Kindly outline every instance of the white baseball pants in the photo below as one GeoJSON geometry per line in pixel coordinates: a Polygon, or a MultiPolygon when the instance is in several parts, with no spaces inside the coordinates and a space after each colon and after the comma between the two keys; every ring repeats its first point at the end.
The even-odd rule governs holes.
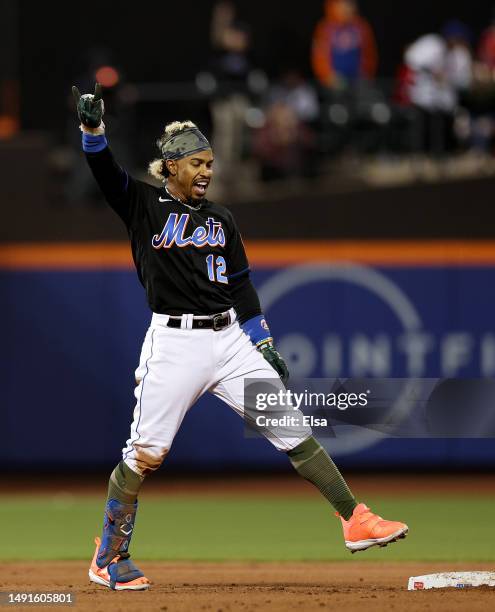
{"type": "MultiPolygon", "coordinates": [[[[143,344],[139,365],[135,373],[137,385],[135,392],[136,402],[130,436],[123,451],[123,459],[130,468],[139,474],[144,475],[158,468],[171,448],[172,443],[185,415],[194,403],[207,391],[222,399],[242,417],[244,416],[244,379],[271,379],[280,389],[284,388],[277,374],[254,346],[235,320],[235,313],[233,308],[230,312],[234,323],[220,331],[209,329],[191,329],[193,315],[183,315],[181,329],[167,327],[168,315],[154,314],[143,344]]],[[[281,436],[279,428],[274,431],[262,430],[263,434],[281,451],[291,450],[312,435],[311,428],[298,424],[281,436]]]]}

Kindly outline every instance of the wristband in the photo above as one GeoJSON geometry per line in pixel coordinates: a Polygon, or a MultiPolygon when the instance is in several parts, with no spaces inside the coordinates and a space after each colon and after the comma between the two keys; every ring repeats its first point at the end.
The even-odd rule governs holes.
{"type": "Polygon", "coordinates": [[[107,140],[105,134],[94,135],[83,131],[82,136],[82,147],[84,152],[89,153],[97,153],[105,149],[108,145],[107,140]]]}
{"type": "Polygon", "coordinates": [[[267,323],[263,315],[262,314],[250,319],[241,325],[241,327],[245,333],[249,336],[251,340],[257,347],[263,343],[273,340],[267,323]]]}

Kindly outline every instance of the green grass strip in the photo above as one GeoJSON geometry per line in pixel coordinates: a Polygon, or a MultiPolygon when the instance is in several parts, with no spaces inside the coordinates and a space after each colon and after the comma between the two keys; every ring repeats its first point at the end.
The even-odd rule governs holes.
{"type": "MultiPolygon", "coordinates": [[[[131,549],[134,558],[142,560],[185,560],[214,561],[249,560],[258,561],[299,561],[350,560],[352,555],[344,548],[340,523],[326,502],[316,497],[298,498],[225,497],[175,496],[143,497],[131,549]]],[[[351,558],[362,560],[407,561],[493,561],[495,556],[494,500],[490,497],[477,497],[467,500],[460,496],[404,498],[387,497],[366,500],[372,509],[387,518],[407,522],[411,531],[407,539],[384,549],[373,549],[351,558]]],[[[42,560],[89,559],[94,551],[93,538],[100,533],[103,515],[103,498],[58,495],[51,497],[0,497],[0,523],[3,527],[0,542],[0,560],[42,560]]]]}

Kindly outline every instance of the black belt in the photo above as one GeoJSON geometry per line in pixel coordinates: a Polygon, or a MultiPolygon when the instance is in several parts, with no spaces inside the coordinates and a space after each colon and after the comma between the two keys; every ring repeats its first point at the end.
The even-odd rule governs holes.
{"type": "MultiPolygon", "coordinates": [[[[192,329],[212,329],[215,331],[221,330],[229,326],[232,322],[230,312],[225,314],[221,314],[213,315],[208,318],[200,318],[194,317],[192,323],[192,329]]],[[[182,317],[176,317],[170,316],[166,326],[176,328],[181,328],[182,324],[182,317]]]]}

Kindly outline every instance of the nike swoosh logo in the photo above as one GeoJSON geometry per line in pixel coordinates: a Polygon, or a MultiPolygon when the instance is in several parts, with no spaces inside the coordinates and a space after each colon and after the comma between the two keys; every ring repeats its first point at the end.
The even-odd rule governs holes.
{"type": "Polygon", "coordinates": [[[159,202],[161,202],[174,201],[171,199],[165,199],[161,197],[159,197],[159,202]]]}

